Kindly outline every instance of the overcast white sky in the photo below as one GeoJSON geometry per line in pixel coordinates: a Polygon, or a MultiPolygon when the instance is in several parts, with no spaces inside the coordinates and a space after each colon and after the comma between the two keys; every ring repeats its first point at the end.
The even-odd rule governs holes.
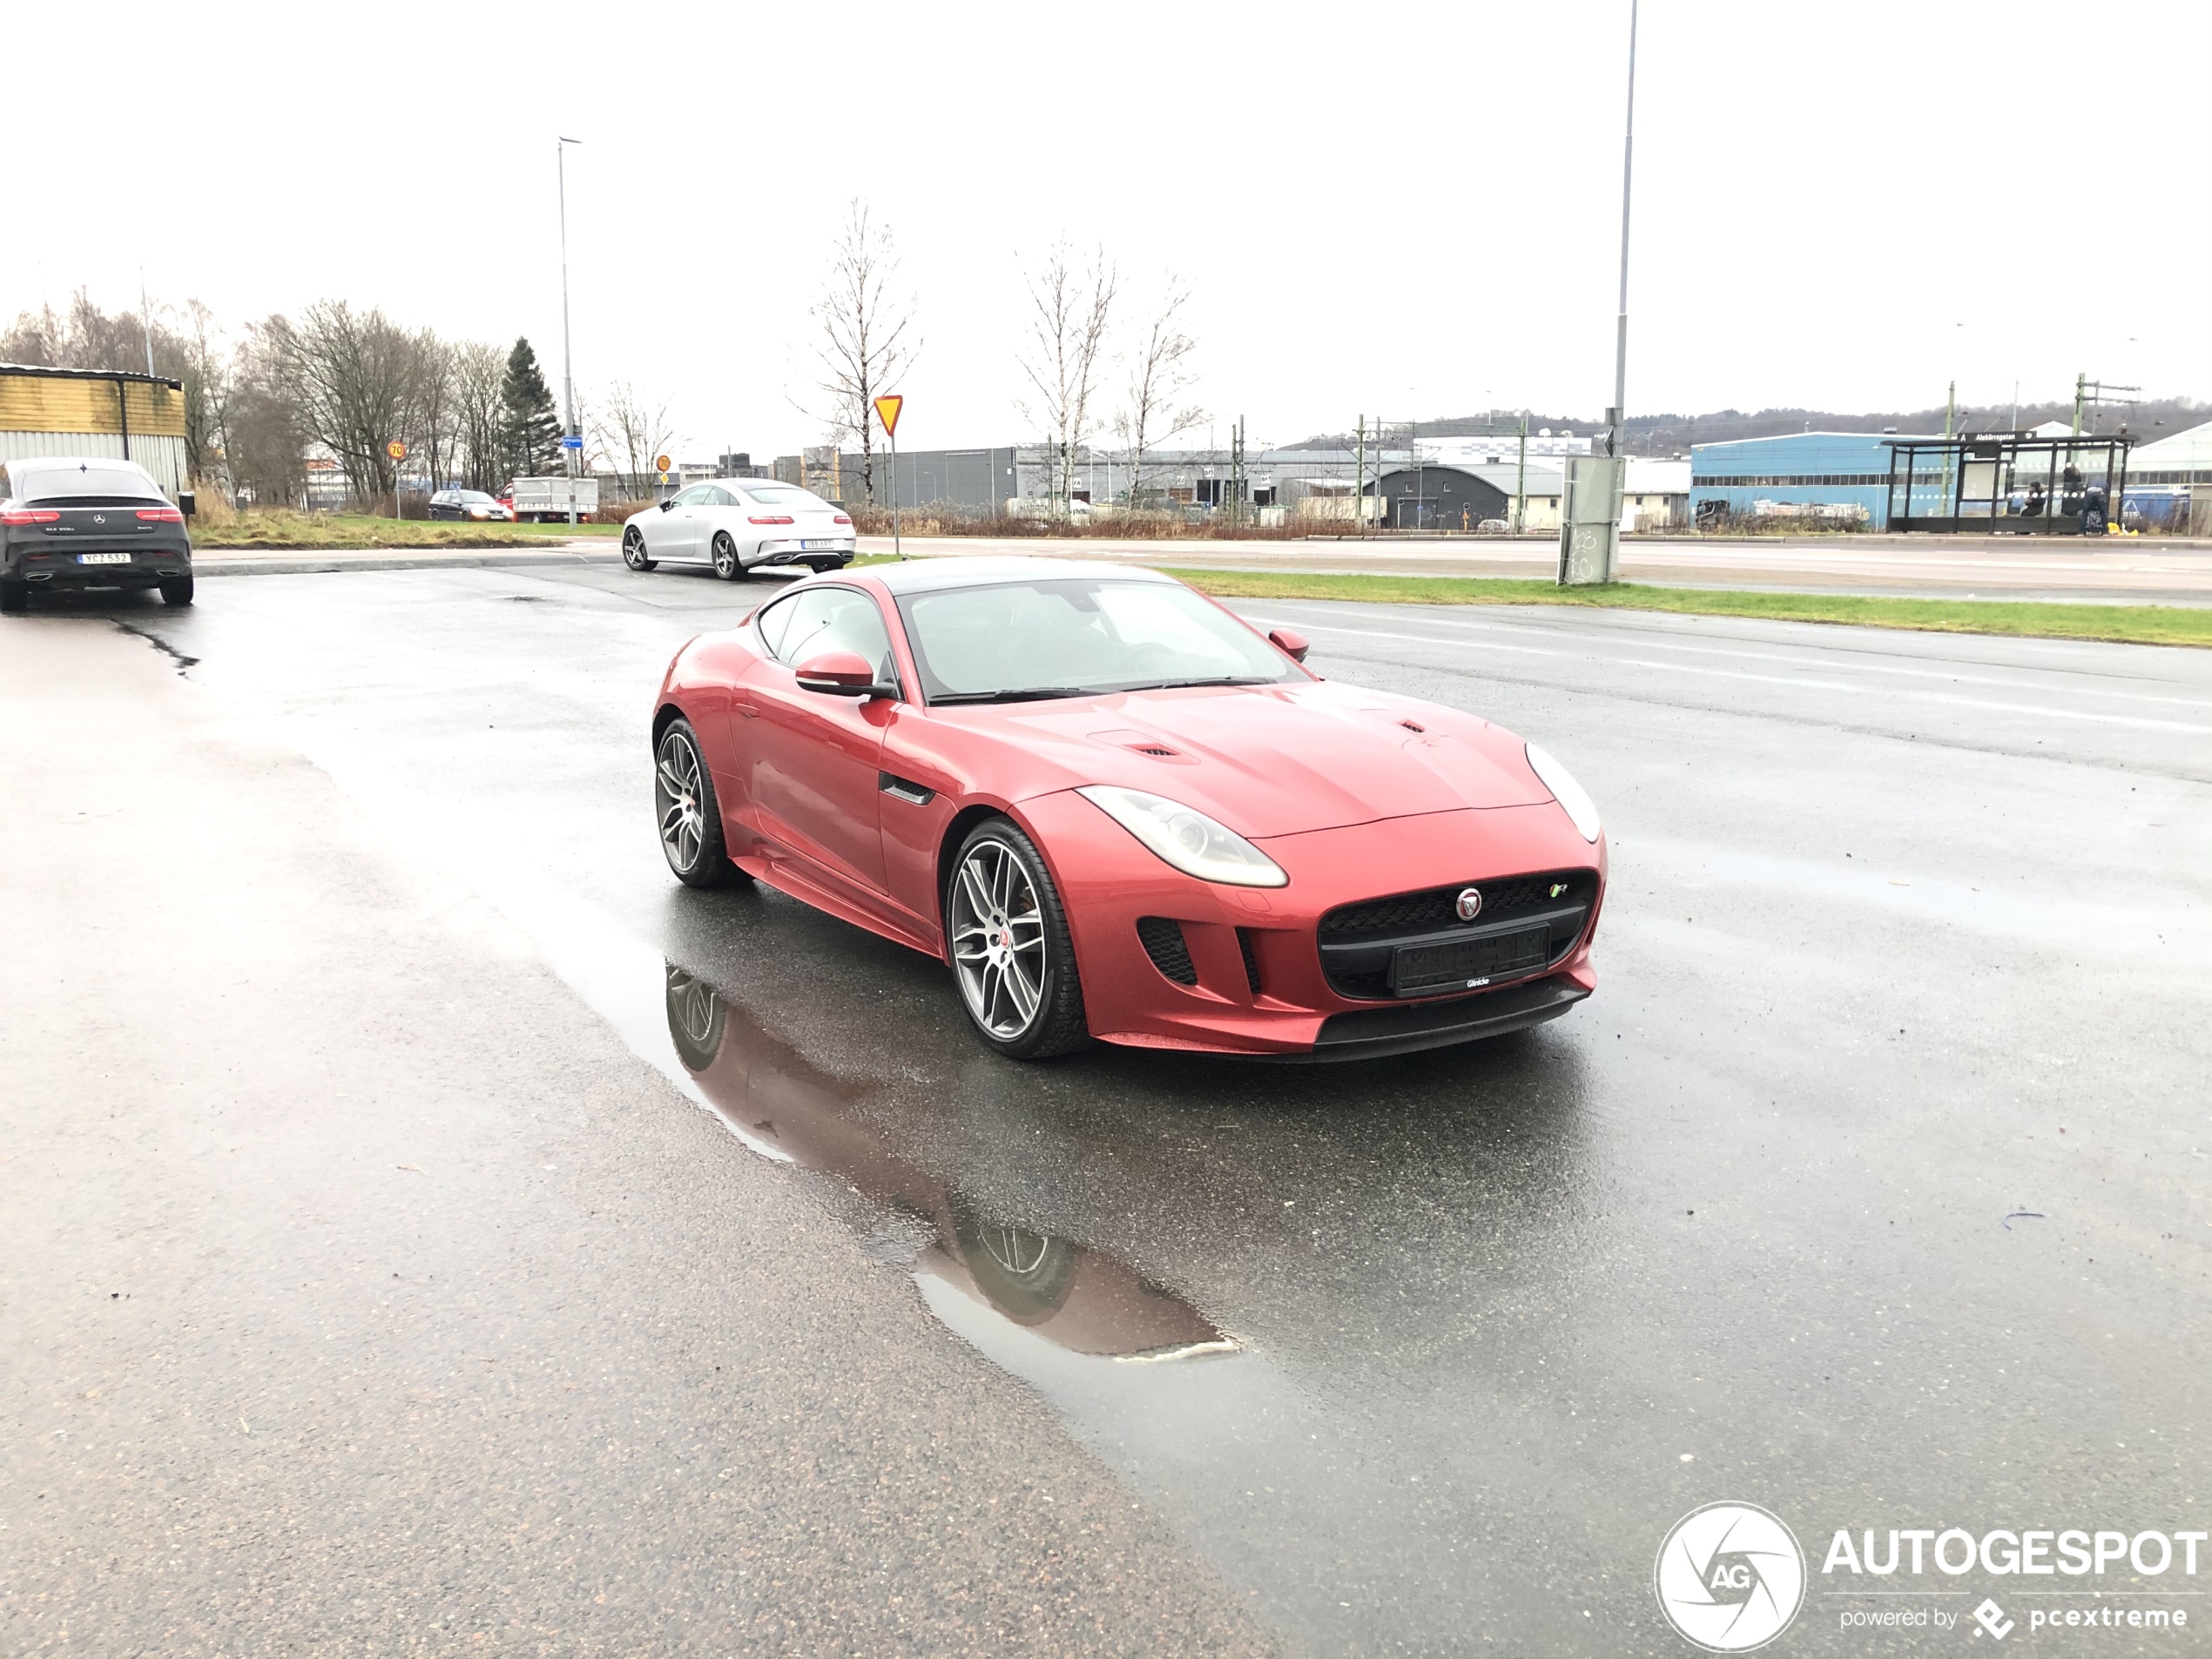
{"type": "MultiPolygon", "coordinates": [[[[1170,268],[1190,284],[1204,401],[1224,419],[1244,412],[1254,443],[1346,427],[1357,412],[1429,418],[1512,404],[1596,415],[1611,392],[1628,0],[1327,6],[946,4],[253,6],[99,7],[96,50],[81,7],[17,7],[7,31],[10,190],[0,309],[63,302],[81,284],[107,307],[135,306],[141,259],[157,304],[200,297],[230,322],[329,295],[457,335],[533,340],[557,385],[561,346],[553,140],[567,132],[575,374],[587,390],[622,377],[674,401],[688,454],[786,452],[819,435],[804,415],[813,298],[846,199],[860,195],[898,233],[927,347],[909,379],[902,443],[914,448],[1015,441],[1022,267],[1062,234],[1117,259],[1129,321],[1170,268]]],[[[1646,0],[1642,14],[1629,406],[1637,412],[1793,404],[1844,409],[1926,407],[1955,374],[1966,402],[2068,395],[2077,369],[2161,394],[2212,395],[2212,111],[2197,84],[2212,56],[2212,4],[2112,0],[2101,6],[1940,0],[1646,0]]]]}

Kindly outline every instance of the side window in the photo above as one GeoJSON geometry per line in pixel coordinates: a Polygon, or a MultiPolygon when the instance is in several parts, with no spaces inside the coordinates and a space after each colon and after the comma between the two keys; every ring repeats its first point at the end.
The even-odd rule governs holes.
{"type": "Polygon", "coordinates": [[[735,507],[740,504],[737,496],[728,489],[719,487],[710,487],[710,498],[707,504],[725,508],[735,507]]]}
{"type": "Polygon", "coordinates": [[[768,605],[761,611],[755,624],[772,656],[780,656],[778,646],[795,612],[797,601],[795,597],[779,600],[768,605]]]}
{"type": "Polygon", "coordinates": [[[705,504],[711,491],[709,486],[695,485],[678,493],[673,499],[674,504],[683,506],[696,506],[705,504]]]}
{"type": "Polygon", "coordinates": [[[876,604],[867,595],[853,589],[826,586],[806,589],[772,607],[762,620],[762,635],[780,661],[793,665],[826,651],[852,651],[873,666],[881,683],[896,684],[896,671],[888,636],[876,604]]]}

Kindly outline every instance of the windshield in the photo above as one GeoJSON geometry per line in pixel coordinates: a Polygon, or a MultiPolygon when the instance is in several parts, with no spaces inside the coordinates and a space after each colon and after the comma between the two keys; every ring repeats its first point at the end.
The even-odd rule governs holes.
{"type": "Polygon", "coordinates": [[[931,704],[1018,700],[1189,685],[1278,683],[1303,678],[1271,646],[1201,597],[1177,583],[1072,577],[1008,583],[902,596],[899,602],[926,696],[931,704]]]}
{"type": "Polygon", "coordinates": [[[105,502],[85,504],[118,504],[132,501],[163,500],[160,491],[145,475],[132,469],[86,464],[65,469],[10,469],[16,497],[31,503],[65,504],[89,497],[107,498],[105,502]]]}
{"type": "Polygon", "coordinates": [[[493,503],[496,499],[485,492],[472,490],[456,492],[458,501],[469,503],[493,503]]]}

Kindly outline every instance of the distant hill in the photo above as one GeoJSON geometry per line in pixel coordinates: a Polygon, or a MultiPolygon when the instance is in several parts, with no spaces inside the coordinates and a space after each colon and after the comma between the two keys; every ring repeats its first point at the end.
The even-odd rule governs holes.
{"type": "MultiPolygon", "coordinates": [[[[1794,408],[1770,408],[1749,413],[1731,408],[1691,415],[1671,413],[1629,416],[1627,447],[1631,454],[1667,455],[1684,453],[1693,444],[1805,431],[1942,433],[1945,416],[1941,405],[1928,410],[1853,414],[1794,408]]],[[[2140,442],[2148,442],[2212,420],[2212,404],[2181,397],[2146,401],[2134,408],[2099,409],[2086,425],[2095,433],[2126,430],[2140,442]]],[[[1410,430],[1427,438],[1514,433],[1521,418],[1517,410],[1422,421],[1412,428],[1393,424],[1388,434],[1392,446],[1402,445],[1410,430]]],[[[1953,424],[1959,432],[2010,430],[2015,420],[2008,404],[1960,406],[1953,424]]],[[[1594,417],[1530,414],[1529,431],[1548,427],[1554,434],[1597,435],[1602,427],[1594,417]]],[[[2023,403],[2018,409],[2018,425],[2025,428],[2050,420],[2072,421],[2071,401],[2060,403],[2023,403]]],[[[1318,435],[1291,448],[1351,447],[1352,433],[1318,435]]]]}

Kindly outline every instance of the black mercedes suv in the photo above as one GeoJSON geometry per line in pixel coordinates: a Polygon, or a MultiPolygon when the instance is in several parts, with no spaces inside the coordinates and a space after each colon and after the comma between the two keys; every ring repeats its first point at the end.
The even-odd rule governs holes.
{"type": "Polygon", "coordinates": [[[55,457],[14,460],[6,463],[7,492],[0,505],[0,610],[21,611],[32,590],[157,588],[170,605],[189,604],[194,597],[191,548],[184,516],[144,469],[130,462],[103,458],[55,457]]]}

